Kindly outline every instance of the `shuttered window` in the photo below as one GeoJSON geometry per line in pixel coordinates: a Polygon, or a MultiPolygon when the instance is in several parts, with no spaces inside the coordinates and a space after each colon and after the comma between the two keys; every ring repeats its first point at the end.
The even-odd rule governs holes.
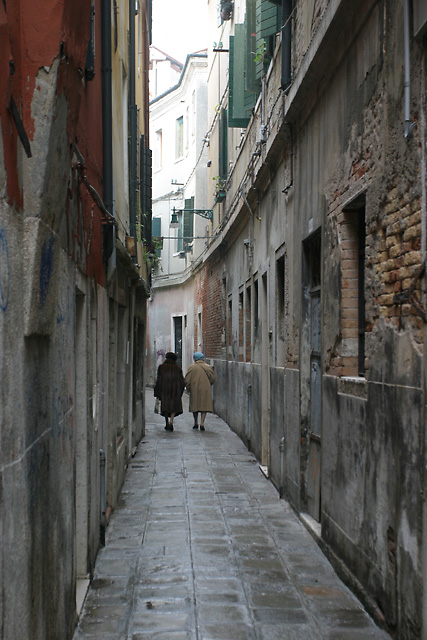
{"type": "Polygon", "coordinates": [[[229,127],[247,127],[249,122],[254,105],[261,90],[261,77],[265,73],[273,52],[275,41],[275,34],[281,30],[281,7],[274,4],[269,0],[246,0],[245,24],[235,24],[235,34],[230,37],[229,54],[229,127]]]}
{"type": "Polygon", "coordinates": [[[258,58],[256,66],[257,77],[261,78],[262,74],[266,71],[274,51],[274,47],[275,43],[274,38],[275,34],[279,32],[281,28],[281,7],[276,6],[271,4],[270,0],[256,0],[256,24],[257,46],[258,58]]]}
{"type": "Polygon", "coordinates": [[[246,31],[245,24],[235,24],[235,35],[230,37],[229,80],[229,105],[228,126],[245,128],[248,125],[256,99],[256,95],[246,89],[246,66],[245,62],[246,50],[246,31]]]}
{"type": "Polygon", "coordinates": [[[150,149],[145,146],[146,141],[145,136],[140,136],[140,198],[141,220],[137,221],[143,226],[143,238],[146,243],[150,244],[152,235],[151,217],[152,207],[152,153],[150,149]]]}
{"type": "MultiPolygon", "coordinates": [[[[161,239],[161,218],[159,217],[153,217],[152,220],[152,230],[153,242],[154,242],[161,239]]],[[[161,250],[157,249],[156,252],[160,258],[161,250]]]]}
{"type": "Polygon", "coordinates": [[[257,56],[257,46],[256,11],[257,0],[247,0],[246,7],[245,27],[246,31],[245,56],[246,54],[245,69],[245,86],[246,90],[254,93],[259,94],[261,87],[260,79],[257,75],[257,67],[255,59],[257,56]]]}
{"type": "Polygon", "coordinates": [[[219,174],[220,178],[226,178],[228,173],[228,137],[227,133],[228,129],[228,117],[226,109],[222,109],[220,118],[219,123],[219,174]]]}
{"type": "Polygon", "coordinates": [[[184,250],[187,244],[191,244],[194,233],[193,229],[194,227],[194,211],[193,213],[194,205],[194,197],[189,199],[185,199],[185,208],[183,222],[183,232],[184,238],[183,237],[184,250]]]}
{"type": "Polygon", "coordinates": [[[191,244],[193,236],[194,204],[194,197],[184,200],[184,212],[177,212],[179,223],[178,236],[177,251],[181,252],[185,250],[186,245],[191,244]]]}

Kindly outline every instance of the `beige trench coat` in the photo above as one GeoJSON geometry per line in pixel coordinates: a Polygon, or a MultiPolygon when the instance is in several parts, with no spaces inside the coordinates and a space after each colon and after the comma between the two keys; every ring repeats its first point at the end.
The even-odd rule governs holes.
{"type": "Polygon", "coordinates": [[[213,369],[207,364],[201,360],[199,360],[189,367],[185,377],[185,384],[190,395],[189,412],[196,412],[202,411],[213,412],[212,392],[211,387],[215,380],[215,375],[213,369]]]}

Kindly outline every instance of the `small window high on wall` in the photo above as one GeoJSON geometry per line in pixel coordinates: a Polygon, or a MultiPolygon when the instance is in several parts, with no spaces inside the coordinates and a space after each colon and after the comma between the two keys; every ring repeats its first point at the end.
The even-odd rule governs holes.
{"type": "Polygon", "coordinates": [[[184,130],[183,115],[176,119],[176,159],[183,157],[184,147],[184,133],[183,128],[184,130]]]}

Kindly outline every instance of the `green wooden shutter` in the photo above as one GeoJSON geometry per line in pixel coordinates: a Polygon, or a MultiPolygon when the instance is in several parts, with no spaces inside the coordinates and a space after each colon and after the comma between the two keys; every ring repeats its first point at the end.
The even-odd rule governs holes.
{"type": "Polygon", "coordinates": [[[177,236],[177,251],[179,252],[183,251],[183,213],[181,212],[177,212],[177,213],[179,224],[177,236]]]}
{"type": "Polygon", "coordinates": [[[183,240],[184,250],[186,245],[191,244],[194,233],[193,229],[194,227],[194,211],[193,213],[194,205],[194,197],[189,199],[185,199],[185,210],[191,210],[189,211],[184,211],[183,226],[183,234],[184,238],[183,240]]]}
{"type": "MultiPolygon", "coordinates": [[[[153,241],[154,241],[161,238],[161,218],[159,217],[153,217],[152,220],[152,233],[153,241]]],[[[161,253],[161,249],[157,249],[156,252],[159,257],[160,257],[161,253]]]]}
{"type": "Polygon", "coordinates": [[[279,32],[281,28],[281,7],[273,6],[269,0],[260,0],[261,7],[260,22],[260,38],[267,38],[279,32]]]}
{"type": "Polygon", "coordinates": [[[244,42],[245,30],[243,24],[235,24],[235,36],[230,36],[229,51],[229,114],[228,127],[247,127],[251,114],[245,103],[245,85],[244,81],[245,65],[245,51],[244,42]]]}
{"type": "Polygon", "coordinates": [[[226,178],[228,173],[228,118],[226,109],[222,109],[221,114],[219,121],[219,174],[220,178],[226,178]]]}
{"type": "Polygon", "coordinates": [[[257,78],[261,78],[262,74],[266,71],[272,55],[274,45],[271,36],[280,31],[281,25],[281,8],[274,6],[267,0],[256,0],[256,23],[257,45],[257,51],[261,51],[263,43],[265,46],[265,56],[259,55],[256,65],[257,78]]]}
{"type": "Polygon", "coordinates": [[[246,39],[245,53],[246,57],[245,72],[245,89],[259,95],[261,88],[260,80],[257,76],[257,71],[255,59],[257,55],[257,44],[256,21],[256,6],[257,0],[247,0],[246,5],[246,15],[245,19],[246,39]]]}

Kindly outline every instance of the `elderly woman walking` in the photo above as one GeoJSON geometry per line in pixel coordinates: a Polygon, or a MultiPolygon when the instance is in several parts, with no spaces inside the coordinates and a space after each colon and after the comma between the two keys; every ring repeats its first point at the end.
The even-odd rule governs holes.
{"type": "Polygon", "coordinates": [[[165,362],[158,367],[156,384],[154,390],[154,396],[160,399],[161,403],[161,415],[165,417],[166,422],[165,429],[169,431],[173,431],[173,421],[175,416],[181,415],[183,411],[182,404],[182,396],[185,386],[184,378],[182,370],[177,363],[177,355],[172,352],[167,352],[165,362]]]}
{"type": "Polygon", "coordinates": [[[193,429],[198,429],[198,413],[200,412],[201,416],[200,421],[200,430],[205,431],[204,425],[207,412],[213,412],[213,407],[211,386],[215,380],[215,375],[212,367],[204,362],[204,354],[196,351],[193,355],[194,364],[189,367],[185,377],[185,385],[190,395],[189,410],[193,413],[194,421],[193,429]]]}

